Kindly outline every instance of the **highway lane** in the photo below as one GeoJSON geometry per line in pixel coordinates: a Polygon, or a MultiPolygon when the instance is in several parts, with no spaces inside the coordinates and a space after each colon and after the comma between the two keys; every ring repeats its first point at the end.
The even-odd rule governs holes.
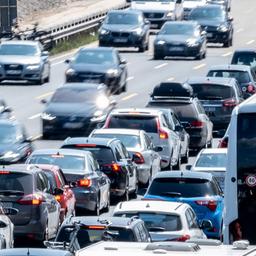
{"type": "MultiPolygon", "coordinates": [[[[256,10],[256,2],[253,0],[233,0],[232,11],[232,15],[234,18],[235,29],[234,40],[234,46],[230,48],[225,48],[209,46],[206,60],[197,61],[193,60],[152,60],[152,45],[154,36],[151,36],[151,45],[149,51],[144,53],[138,53],[132,49],[126,50],[121,50],[122,57],[127,58],[129,75],[128,82],[128,91],[116,97],[118,103],[118,107],[128,107],[132,106],[141,107],[145,106],[149,98],[149,94],[154,86],[158,83],[164,80],[172,80],[185,81],[189,76],[200,75],[205,75],[209,67],[212,65],[228,63],[234,49],[240,47],[256,47],[256,33],[254,28],[256,23],[252,18],[256,10]]],[[[34,137],[40,137],[41,131],[40,118],[40,114],[44,107],[39,101],[43,98],[49,98],[54,90],[64,83],[64,72],[66,68],[65,59],[72,55],[66,53],[65,56],[55,57],[52,61],[51,83],[40,86],[18,85],[14,83],[11,85],[3,85],[0,87],[1,95],[14,109],[19,120],[25,124],[29,134],[34,137]]],[[[44,141],[35,143],[39,147],[52,147],[60,144],[56,141],[44,141]]]]}

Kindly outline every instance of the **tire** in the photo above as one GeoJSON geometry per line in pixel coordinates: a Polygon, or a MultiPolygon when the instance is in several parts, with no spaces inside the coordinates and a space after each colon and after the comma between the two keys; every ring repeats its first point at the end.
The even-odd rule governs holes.
{"type": "Polygon", "coordinates": [[[110,208],[110,192],[108,192],[108,201],[106,207],[104,207],[103,211],[105,212],[109,212],[110,208]]]}
{"type": "Polygon", "coordinates": [[[224,42],[223,45],[224,48],[227,48],[233,45],[233,37],[232,37],[227,40],[229,41],[224,42]]]}
{"type": "Polygon", "coordinates": [[[126,188],[125,192],[121,197],[121,201],[129,201],[129,189],[128,180],[126,183],[126,188]]]}
{"type": "Polygon", "coordinates": [[[156,52],[154,52],[154,54],[153,59],[156,60],[160,60],[164,58],[156,52]]]}
{"type": "Polygon", "coordinates": [[[181,159],[181,163],[188,163],[189,159],[189,149],[187,149],[185,156],[184,155],[181,159]]]}
{"type": "Polygon", "coordinates": [[[195,57],[195,60],[202,60],[203,59],[203,55],[204,54],[200,53],[195,57]]]}
{"type": "Polygon", "coordinates": [[[205,50],[202,57],[203,57],[204,60],[206,58],[207,52],[205,50]]]}
{"type": "Polygon", "coordinates": [[[48,241],[49,239],[49,231],[48,226],[48,222],[47,220],[44,234],[44,238],[43,241],[48,241]]]}
{"type": "Polygon", "coordinates": [[[135,199],[137,198],[138,190],[139,189],[138,186],[138,181],[137,179],[135,190],[130,194],[130,198],[135,199]]]}
{"type": "Polygon", "coordinates": [[[212,148],[212,139],[206,144],[206,148],[212,148]]]}
{"type": "Polygon", "coordinates": [[[150,171],[150,175],[148,180],[147,183],[143,184],[142,186],[143,188],[147,188],[150,184],[152,180],[152,168],[150,171]]]}
{"type": "Polygon", "coordinates": [[[145,52],[146,48],[145,50],[146,47],[142,44],[143,45],[139,46],[138,52],[145,52]]]}
{"type": "Polygon", "coordinates": [[[44,83],[44,79],[41,77],[40,79],[35,81],[35,84],[38,85],[43,85],[44,83]]]}
{"type": "Polygon", "coordinates": [[[174,170],[180,170],[181,168],[181,158],[179,155],[179,158],[177,162],[178,163],[171,168],[174,170]]]}
{"type": "Polygon", "coordinates": [[[146,45],[145,50],[148,51],[149,49],[149,40],[146,45]]]}
{"type": "Polygon", "coordinates": [[[127,83],[126,80],[122,88],[121,92],[126,92],[127,90],[127,83]]]}
{"type": "Polygon", "coordinates": [[[97,199],[94,211],[93,210],[93,215],[98,216],[100,215],[100,198],[98,194],[97,199]]]}

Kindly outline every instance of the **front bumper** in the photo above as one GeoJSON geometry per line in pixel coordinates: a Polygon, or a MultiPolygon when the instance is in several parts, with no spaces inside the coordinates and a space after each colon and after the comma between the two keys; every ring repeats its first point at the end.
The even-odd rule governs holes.
{"type": "Polygon", "coordinates": [[[213,31],[210,30],[209,32],[207,29],[207,42],[210,43],[224,43],[228,41],[230,37],[228,30],[227,32],[213,31]]]}

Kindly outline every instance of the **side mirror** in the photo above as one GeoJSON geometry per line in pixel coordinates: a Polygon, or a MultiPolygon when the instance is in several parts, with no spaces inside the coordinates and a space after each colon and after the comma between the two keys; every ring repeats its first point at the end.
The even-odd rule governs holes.
{"type": "Polygon", "coordinates": [[[41,102],[43,104],[47,104],[47,100],[45,99],[41,99],[40,103],[41,102]]]}
{"type": "Polygon", "coordinates": [[[209,220],[202,220],[200,224],[199,225],[200,228],[204,230],[211,230],[213,227],[213,225],[211,221],[209,220]]]}
{"type": "Polygon", "coordinates": [[[192,169],[192,165],[186,165],[185,169],[189,171],[190,170],[192,169]]]}
{"type": "Polygon", "coordinates": [[[5,222],[1,221],[0,222],[0,228],[6,228],[8,226],[5,222]]]}
{"type": "Polygon", "coordinates": [[[144,23],[147,25],[151,24],[150,23],[150,21],[146,19],[145,18],[144,23]]]}
{"type": "Polygon", "coordinates": [[[207,34],[207,32],[203,30],[201,33],[202,36],[206,36],[207,34]]]}
{"type": "Polygon", "coordinates": [[[153,146],[153,150],[156,152],[162,152],[163,151],[163,147],[159,146],[155,146],[154,148],[153,146]]]}
{"type": "Polygon", "coordinates": [[[123,65],[127,64],[127,61],[125,59],[121,59],[120,64],[123,65]]]}
{"type": "Polygon", "coordinates": [[[47,51],[43,51],[41,54],[41,56],[46,57],[48,57],[49,56],[49,52],[47,51]]]}
{"type": "Polygon", "coordinates": [[[66,59],[64,62],[67,64],[68,64],[72,61],[70,59],[66,59]]]}
{"type": "Polygon", "coordinates": [[[233,17],[228,17],[228,21],[232,22],[234,19],[233,17]]]}
{"type": "Polygon", "coordinates": [[[64,189],[59,188],[55,188],[54,191],[54,195],[62,195],[64,191],[62,190],[64,189]]]}
{"type": "Polygon", "coordinates": [[[179,125],[176,125],[175,127],[175,131],[180,132],[183,130],[183,126],[179,125]]]}

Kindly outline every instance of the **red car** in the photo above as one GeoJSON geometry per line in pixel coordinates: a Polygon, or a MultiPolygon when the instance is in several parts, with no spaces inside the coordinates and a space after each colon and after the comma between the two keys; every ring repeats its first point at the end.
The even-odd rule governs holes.
{"type": "Polygon", "coordinates": [[[60,203],[61,207],[60,217],[60,221],[63,222],[63,221],[66,217],[71,215],[75,216],[75,208],[76,202],[75,195],[72,190],[70,186],[68,185],[64,175],[62,171],[58,166],[54,165],[38,164],[37,166],[43,170],[47,176],[51,184],[55,191],[52,192],[56,195],[55,196],[56,200],[60,203]]]}

